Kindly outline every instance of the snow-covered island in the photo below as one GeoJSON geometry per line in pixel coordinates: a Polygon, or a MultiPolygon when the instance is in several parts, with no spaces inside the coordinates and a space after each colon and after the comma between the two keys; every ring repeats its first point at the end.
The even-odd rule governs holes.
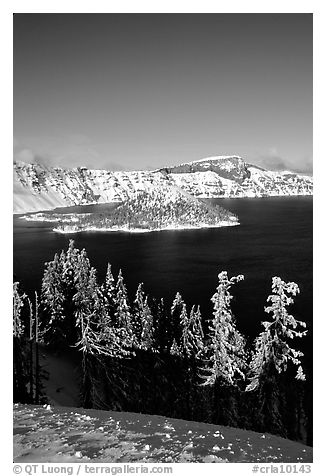
{"type": "Polygon", "coordinates": [[[159,187],[149,192],[140,191],[120,204],[113,208],[103,209],[99,212],[78,214],[40,213],[21,217],[28,220],[56,222],[56,226],[53,230],[59,233],[74,233],[86,231],[102,231],[111,232],[115,231],[136,232],[146,232],[168,230],[208,228],[239,225],[238,218],[232,213],[221,207],[207,203],[175,188],[171,194],[171,188],[159,187]]]}
{"type": "Polygon", "coordinates": [[[238,219],[235,215],[221,207],[208,204],[176,189],[168,194],[164,188],[159,188],[150,192],[143,191],[136,193],[112,210],[98,213],[75,215],[70,224],[65,220],[60,221],[54,231],[61,233],[73,233],[85,231],[105,231],[146,232],[168,230],[195,229],[239,225],[238,219]]]}

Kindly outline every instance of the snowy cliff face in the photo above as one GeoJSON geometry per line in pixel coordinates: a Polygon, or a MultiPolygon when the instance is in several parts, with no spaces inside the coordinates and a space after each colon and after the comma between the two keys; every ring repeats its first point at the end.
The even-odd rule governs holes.
{"type": "Polygon", "coordinates": [[[273,172],[245,163],[242,158],[234,156],[230,157],[223,156],[204,159],[173,167],[169,167],[153,171],[112,172],[105,170],[91,170],[84,167],[69,169],[17,162],[14,165],[14,213],[22,213],[53,209],[59,207],[97,203],[116,202],[122,201],[131,196],[138,191],[145,191],[149,192],[158,187],[164,187],[171,191],[171,197],[176,188],[199,198],[229,198],[304,195],[312,195],[313,189],[312,176],[301,176],[291,172],[273,172]]]}
{"type": "Polygon", "coordinates": [[[170,174],[185,174],[201,172],[213,172],[219,175],[219,177],[234,181],[241,184],[245,179],[250,177],[250,174],[243,159],[237,156],[220,156],[218,157],[212,157],[170,167],[160,169],[160,171],[170,174]]]}

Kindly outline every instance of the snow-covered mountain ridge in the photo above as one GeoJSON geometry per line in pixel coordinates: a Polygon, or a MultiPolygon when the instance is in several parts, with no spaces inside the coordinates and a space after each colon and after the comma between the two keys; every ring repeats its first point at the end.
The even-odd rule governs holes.
{"type": "Polygon", "coordinates": [[[94,170],[83,167],[71,169],[59,167],[50,167],[39,164],[28,164],[21,162],[14,162],[14,213],[22,213],[53,209],[58,207],[122,201],[132,196],[135,192],[144,191],[150,192],[157,187],[169,188],[172,196],[175,189],[182,190],[198,198],[233,198],[301,195],[313,195],[313,182],[312,177],[299,175],[291,172],[281,172],[269,171],[247,163],[239,156],[223,156],[221,157],[212,157],[170,167],[166,167],[153,171],[125,171],[113,172],[106,170],[94,170]]]}
{"type": "Polygon", "coordinates": [[[241,183],[245,179],[250,177],[250,174],[243,159],[238,156],[220,156],[216,157],[211,157],[174,166],[159,169],[159,171],[171,174],[184,174],[210,171],[216,173],[221,177],[241,183]]]}

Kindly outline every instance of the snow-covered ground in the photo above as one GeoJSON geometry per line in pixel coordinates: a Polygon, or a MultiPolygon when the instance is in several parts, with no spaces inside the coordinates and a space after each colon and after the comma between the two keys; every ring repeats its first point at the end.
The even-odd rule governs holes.
{"type": "Polygon", "coordinates": [[[66,407],[57,407],[14,404],[14,462],[48,462],[94,462],[98,463],[145,462],[175,463],[180,462],[205,462],[209,463],[240,462],[248,463],[257,462],[288,462],[295,463],[312,462],[312,448],[298,443],[271,435],[203,423],[180,420],[159,416],[66,407]]]}

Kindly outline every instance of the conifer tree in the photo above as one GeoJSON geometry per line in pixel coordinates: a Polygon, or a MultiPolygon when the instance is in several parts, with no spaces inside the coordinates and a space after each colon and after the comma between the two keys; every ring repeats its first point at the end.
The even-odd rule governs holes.
{"type": "Polygon", "coordinates": [[[21,315],[25,302],[26,297],[27,297],[25,293],[21,294],[19,292],[19,282],[15,282],[13,285],[13,333],[14,337],[22,337],[24,333],[24,329],[25,327],[22,321],[21,315]]]}
{"type": "Polygon", "coordinates": [[[205,351],[207,364],[204,370],[205,374],[201,376],[203,380],[203,385],[212,385],[218,381],[222,384],[227,385],[236,385],[239,378],[244,380],[244,373],[246,365],[245,339],[236,328],[235,320],[230,307],[232,297],[229,290],[233,284],[244,279],[242,275],[230,278],[228,278],[227,272],[224,271],[218,274],[219,283],[217,291],[211,298],[214,305],[214,316],[210,323],[209,328],[208,342],[205,351]]]}
{"type": "Polygon", "coordinates": [[[152,305],[153,310],[154,326],[154,337],[155,347],[161,352],[169,352],[172,344],[171,336],[172,336],[170,315],[166,308],[165,303],[163,297],[159,300],[153,300],[152,305]]]}
{"type": "Polygon", "coordinates": [[[289,346],[288,341],[296,337],[303,337],[307,331],[302,331],[295,330],[300,326],[305,329],[307,324],[296,319],[288,313],[287,307],[295,302],[291,296],[296,296],[299,292],[299,288],[297,284],[293,282],[285,283],[280,277],[272,277],[272,295],[268,296],[267,301],[271,303],[270,306],[265,307],[265,312],[272,315],[272,320],[262,322],[264,329],[255,341],[255,348],[250,365],[250,382],[246,389],[248,391],[254,390],[258,387],[261,380],[274,370],[279,374],[287,370],[288,364],[291,361],[297,368],[296,378],[299,380],[305,380],[305,378],[301,364],[301,358],[303,353],[289,346]]]}
{"type": "Polygon", "coordinates": [[[64,284],[62,276],[63,272],[62,261],[63,256],[61,252],[61,255],[55,254],[53,261],[45,264],[45,268],[42,283],[42,300],[48,319],[43,321],[43,334],[46,340],[51,340],[51,334],[55,333],[55,329],[64,318],[64,305],[65,301],[64,284]]]}
{"type": "Polygon", "coordinates": [[[176,341],[176,339],[174,339],[170,349],[170,354],[176,356],[182,356],[182,351],[180,347],[178,345],[176,341]]]}
{"type": "Polygon", "coordinates": [[[177,292],[172,304],[171,309],[171,339],[173,343],[174,338],[179,347],[181,342],[182,336],[181,315],[184,310],[184,302],[180,293],[177,292]]]}
{"type": "Polygon", "coordinates": [[[114,318],[115,310],[115,281],[112,272],[111,264],[108,263],[106,275],[105,280],[102,284],[100,288],[100,297],[103,303],[103,306],[108,320],[113,322],[114,318]]]}
{"type": "Polygon", "coordinates": [[[247,391],[256,391],[253,396],[257,399],[258,406],[256,410],[256,414],[261,425],[261,429],[286,437],[293,435],[294,427],[303,421],[303,417],[299,387],[295,402],[290,406],[286,403],[288,382],[281,378],[281,374],[285,372],[290,361],[297,369],[296,379],[301,380],[305,379],[301,365],[301,358],[303,353],[289,346],[288,341],[306,334],[306,331],[295,330],[300,326],[305,329],[305,323],[297,320],[288,313],[287,307],[293,303],[293,298],[299,291],[297,284],[292,282],[285,283],[278,277],[272,277],[272,294],[267,299],[270,305],[265,308],[265,312],[272,315],[271,321],[262,322],[264,329],[257,338],[255,342],[255,347],[249,367],[249,383],[246,388],[247,391]]]}
{"type": "Polygon", "coordinates": [[[29,396],[27,388],[29,381],[28,360],[27,351],[24,339],[24,335],[25,327],[22,320],[22,313],[25,303],[26,295],[25,293],[21,294],[19,291],[19,283],[15,282],[13,285],[13,394],[14,402],[29,402],[29,396]]]}
{"type": "Polygon", "coordinates": [[[180,347],[182,352],[185,356],[190,357],[191,353],[191,345],[189,331],[189,319],[185,303],[183,303],[182,308],[182,310],[180,316],[180,323],[182,331],[181,343],[180,347]]]}
{"type": "Polygon", "coordinates": [[[171,349],[171,354],[182,357],[182,362],[179,363],[180,367],[182,386],[183,384],[182,391],[183,398],[179,399],[180,405],[182,406],[185,418],[193,418],[196,410],[196,401],[198,390],[198,386],[196,385],[198,365],[198,358],[203,348],[203,337],[201,325],[201,316],[199,306],[196,311],[193,305],[189,315],[187,311],[186,305],[184,302],[180,317],[180,322],[182,330],[182,335],[179,347],[175,340],[171,349]]]}
{"type": "Polygon", "coordinates": [[[120,268],[118,278],[116,284],[116,291],[115,304],[116,308],[115,315],[115,323],[116,327],[120,329],[122,338],[124,341],[124,347],[131,347],[134,343],[134,339],[132,327],[132,319],[130,307],[128,302],[128,298],[127,291],[124,281],[121,269],[120,268]]]}
{"type": "Polygon", "coordinates": [[[52,344],[58,346],[63,346],[75,344],[77,338],[76,329],[76,324],[77,314],[76,303],[81,304],[81,299],[80,295],[81,291],[86,284],[88,280],[91,268],[90,264],[86,251],[75,248],[73,240],[70,240],[67,252],[63,251],[59,255],[55,254],[54,260],[46,264],[42,284],[42,300],[45,312],[42,321],[42,334],[46,343],[52,344]]]}
{"type": "MultiPolygon", "coordinates": [[[[33,366],[34,360],[34,339],[35,335],[34,328],[34,324],[35,320],[34,315],[32,303],[30,299],[28,297],[29,313],[29,368],[29,375],[30,373],[29,385],[30,397],[31,401],[34,401],[34,370],[33,366]]],[[[36,304],[37,302],[37,295],[35,292],[36,296],[36,304]]]]}
{"type": "Polygon", "coordinates": [[[100,318],[102,313],[101,304],[99,297],[99,291],[96,278],[96,271],[93,267],[89,271],[84,268],[80,268],[77,272],[76,281],[76,292],[73,299],[76,307],[75,315],[76,319],[76,326],[79,331],[79,338],[86,335],[86,330],[94,333],[96,328],[100,322],[100,318]],[[91,320],[91,315],[94,318],[91,320]]]}
{"type": "Polygon", "coordinates": [[[146,296],[142,312],[141,321],[141,327],[142,327],[141,331],[140,348],[144,350],[154,350],[154,335],[153,318],[151,310],[148,304],[148,297],[146,296]]]}
{"type": "Polygon", "coordinates": [[[133,322],[132,322],[134,334],[134,340],[136,347],[140,347],[141,338],[142,330],[142,322],[144,310],[144,303],[146,298],[143,287],[143,283],[140,283],[137,288],[135,298],[133,304],[133,312],[132,314],[133,322]]]}
{"type": "Polygon", "coordinates": [[[76,306],[76,326],[78,330],[78,340],[76,344],[77,349],[82,351],[82,398],[83,404],[87,407],[91,407],[101,401],[101,384],[97,377],[98,370],[108,365],[109,360],[105,357],[116,358],[122,358],[130,355],[129,349],[130,345],[126,338],[125,330],[119,328],[113,327],[111,318],[107,312],[107,307],[102,295],[101,290],[97,283],[96,270],[92,267],[88,273],[81,267],[78,271],[78,277],[76,281],[76,293],[74,297],[74,301],[76,306]]]}
{"type": "Polygon", "coordinates": [[[108,316],[106,308],[101,298],[101,292],[97,283],[96,270],[92,267],[87,274],[79,271],[79,275],[76,284],[76,293],[74,297],[74,301],[76,306],[76,326],[79,331],[78,334],[79,340],[76,345],[81,350],[85,353],[96,355],[106,355],[112,357],[121,357],[128,354],[128,350],[124,348],[124,342],[121,342],[121,332],[113,327],[110,316],[108,316]]]}
{"type": "Polygon", "coordinates": [[[188,357],[192,356],[198,358],[202,352],[204,347],[203,339],[204,338],[201,321],[201,314],[199,305],[195,311],[195,306],[193,306],[190,312],[189,318],[186,322],[186,326],[183,330],[184,339],[183,337],[184,347],[184,351],[188,357]]]}
{"type": "Polygon", "coordinates": [[[144,350],[148,350],[153,348],[154,344],[154,328],[152,312],[148,303],[148,298],[145,294],[143,286],[143,283],[140,283],[137,289],[133,306],[133,311],[132,315],[133,321],[132,325],[134,334],[134,339],[137,347],[144,350]]]}
{"type": "Polygon", "coordinates": [[[39,404],[44,396],[44,388],[42,383],[42,379],[47,378],[48,372],[40,365],[39,350],[39,341],[40,337],[39,326],[39,303],[38,294],[35,290],[35,295],[34,310],[33,307],[32,302],[28,299],[30,311],[30,330],[29,334],[30,340],[30,367],[31,365],[30,389],[32,401],[37,404],[39,404]],[[34,372],[33,369],[33,344],[34,342],[35,356],[35,361],[34,372]],[[35,393],[33,398],[33,380],[35,383],[35,393]],[[35,375],[35,378],[33,378],[33,371],[35,375]]]}

